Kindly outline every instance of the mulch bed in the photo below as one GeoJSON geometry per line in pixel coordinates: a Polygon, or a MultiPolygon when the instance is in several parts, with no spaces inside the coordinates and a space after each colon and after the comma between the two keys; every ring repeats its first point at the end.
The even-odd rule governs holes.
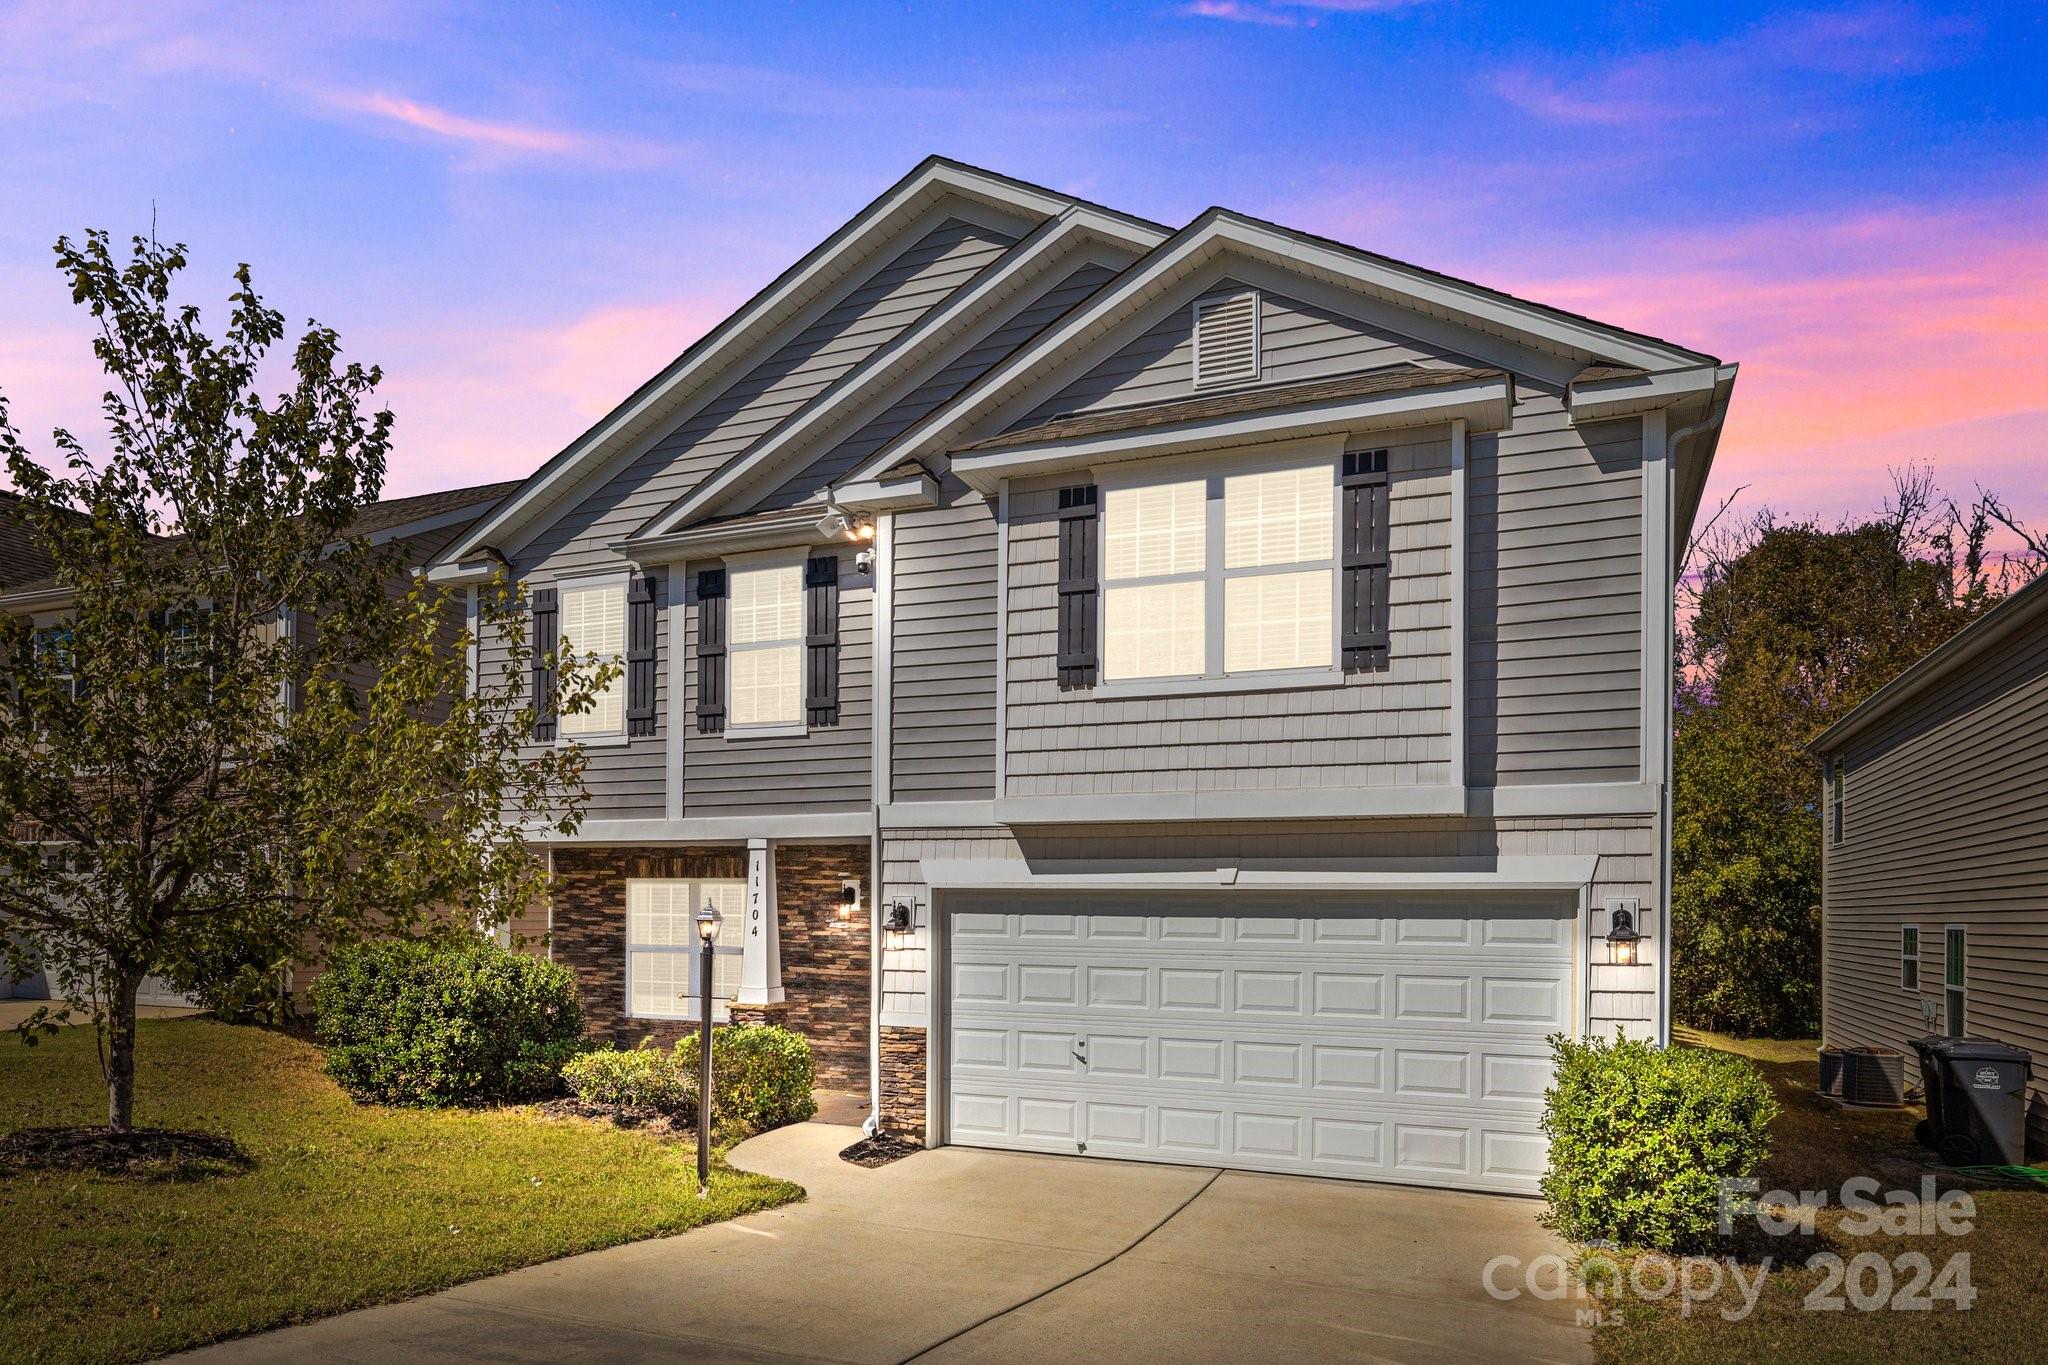
{"type": "Polygon", "coordinates": [[[885,1133],[879,1133],[855,1143],[840,1152],[840,1158],[852,1164],[869,1168],[876,1168],[923,1150],[922,1146],[902,1138],[885,1133]]]}
{"type": "Polygon", "coordinates": [[[178,1179],[238,1173],[252,1167],[254,1161],[230,1138],[216,1134],[181,1130],[141,1129],[118,1135],[103,1127],[39,1127],[14,1131],[0,1138],[0,1168],[83,1171],[109,1175],[178,1179]]]}
{"type": "Polygon", "coordinates": [[[695,1138],[695,1117],[687,1112],[674,1113],[649,1106],[629,1106],[592,1103],[572,1096],[546,1101],[537,1107],[548,1118],[573,1118],[612,1123],[617,1127],[691,1140],[695,1138]]]}

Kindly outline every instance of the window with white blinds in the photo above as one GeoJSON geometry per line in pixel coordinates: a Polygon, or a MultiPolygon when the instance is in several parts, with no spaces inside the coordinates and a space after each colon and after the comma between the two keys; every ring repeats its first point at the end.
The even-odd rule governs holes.
{"type": "MultiPolygon", "coordinates": [[[[584,586],[563,585],[559,591],[560,630],[571,655],[587,666],[622,661],[626,648],[626,585],[622,580],[584,586]]],[[[569,738],[619,734],[624,732],[624,682],[616,676],[596,697],[590,710],[560,716],[560,734],[569,738]]],[[[536,649],[546,649],[551,642],[535,641],[536,649]]]]}
{"type": "Polygon", "coordinates": [[[1105,681],[1205,677],[1334,667],[1336,626],[1336,470],[1333,460],[1322,460],[1165,482],[1105,488],[1103,498],[1103,665],[1105,681]]]}
{"type": "Polygon", "coordinates": [[[736,727],[798,724],[803,718],[802,643],[803,637],[803,576],[801,559],[734,568],[730,576],[728,643],[730,726],[736,727]]]}
{"type": "Polygon", "coordinates": [[[1206,667],[1207,483],[1199,480],[1109,489],[1104,499],[1104,675],[1107,680],[1201,675],[1206,667]]]}
{"type": "Polygon", "coordinates": [[[714,1021],[727,1018],[727,1004],[738,992],[742,952],[738,931],[744,913],[745,883],[739,880],[628,880],[626,888],[627,948],[626,979],[629,1016],[637,1018],[692,1019],[699,1017],[699,983],[701,952],[695,929],[695,916],[708,903],[725,918],[720,941],[714,952],[712,989],[714,1021]]]}

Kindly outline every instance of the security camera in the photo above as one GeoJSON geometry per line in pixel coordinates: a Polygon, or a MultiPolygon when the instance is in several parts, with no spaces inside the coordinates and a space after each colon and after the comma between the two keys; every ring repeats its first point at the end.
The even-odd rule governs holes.
{"type": "Polygon", "coordinates": [[[863,548],[855,555],[855,567],[857,572],[863,575],[871,573],[873,569],[874,559],[874,551],[870,548],[863,548]]]}

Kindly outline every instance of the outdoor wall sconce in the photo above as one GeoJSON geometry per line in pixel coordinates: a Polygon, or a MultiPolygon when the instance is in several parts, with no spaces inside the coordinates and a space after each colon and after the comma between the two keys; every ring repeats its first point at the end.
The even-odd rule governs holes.
{"type": "Polygon", "coordinates": [[[908,932],[911,928],[911,908],[901,901],[890,904],[884,924],[885,928],[893,932],[908,932]]]}
{"type": "Polygon", "coordinates": [[[859,883],[850,880],[842,883],[836,908],[837,918],[843,923],[851,921],[858,912],[860,901],[859,883]]]}
{"type": "Polygon", "coordinates": [[[1636,927],[1634,912],[1627,905],[1618,905],[1610,911],[1610,929],[1607,937],[1610,953],[1610,962],[1619,965],[1634,965],[1638,960],[1638,946],[1641,936],[1636,927]]]}

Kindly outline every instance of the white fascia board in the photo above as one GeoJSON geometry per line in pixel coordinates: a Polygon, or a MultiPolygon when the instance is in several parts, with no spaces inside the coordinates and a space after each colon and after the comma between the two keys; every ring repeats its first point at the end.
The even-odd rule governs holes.
{"type": "Polygon", "coordinates": [[[1064,362],[1214,257],[1228,251],[1454,321],[1551,349],[1616,360],[1655,371],[1700,364],[1702,356],[1544,309],[1331,244],[1319,243],[1215,209],[1197,220],[1067,318],[1044,333],[876,455],[855,477],[865,477],[909,458],[946,453],[944,448],[1016,395],[1044,369],[1064,362]]]}
{"type": "Polygon", "coordinates": [[[842,485],[834,490],[834,501],[845,510],[875,513],[932,508],[938,503],[939,483],[931,474],[921,472],[887,479],[873,479],[842,485]]]}
{"type": "Polygon", "coordinates": [[[642,541],[629,539],[610,543],[608,548],[629,560],[645,564],[715,558],[734,553],[821,544],[844,538],[821,530],[820,523],[829,510],[819,504],[808,504],[785,515],[755,520],[739,525],[710,525],[642,541]]]}
{"type": "Polygon", "coordinates": [[[920,167],[832,235],[798,263],[542,467],[525,484],[436,561],[436,566],[469,558],[509,528],[519,527],[567,490],[572,489],[620,447],[669,414],[847,277],[881,244],[949,194],[975,200],[1004,212],[1042,220],[1072,205],[1068,199],[952,163],[933,160],[920,167]]]}
{"type": "Polygon", "coordinates": [[[1503,376],[1447,386],[1197,420],[1152,428],[1139,428],[953,455],[950,468],[967,484],[988,496],[1008,480],[1095,467],[1106,463],[1336,433],[1361,433],[1464,419],[1473,433],[1504,430],[1512,419],[1513,381],[1503,376]]]}
{"type": "Polygon", "coordinates": [[[1573,382],[1569,387],[1570,414],[1575,423],[1634,415],[1713,395],[1719,381],[1720,366],[1706,365],[1588,383],[1573,382]]]}
{"type": "Polygon", "coordinates": [[[924,884],[934,892],[1004,891],[1009,892],[1125,892],[1214,890],[1221,892],[1577,892],[1592,883],[1598,862],[1595,854],[1456,860],[1390,860],[1381,868],[1361,859],[1346,866],[1282,868],[1211,867],[1146,870],[1093,869],[1086,866],[993,859],[927,859],[920,864],[924,884]]]}
{"type": "Polygon", "coordinates": [[[1042,225],[936,311],[843,377],[834,388],[633,533],[629,540],[665,535],[696,520],[746,510],[739,505],[762,480],[795,463],[795,457],[872,408],[883,408],[949,354],[949,348],[979,322],[1071,256],[1077,244],[1099,241],[1134,257],[1152,249],[1167,235],[1161,230],[1148,229],[1086,206],[1073,206],[1042,225]]]}
{"type": "Polygon", "coordinates": [[[18,615],[70,607],[73,602],[73,591],[69,588],[60,586],[23,592],[0,594],[0,610],[12,615],[18,615]]]}

